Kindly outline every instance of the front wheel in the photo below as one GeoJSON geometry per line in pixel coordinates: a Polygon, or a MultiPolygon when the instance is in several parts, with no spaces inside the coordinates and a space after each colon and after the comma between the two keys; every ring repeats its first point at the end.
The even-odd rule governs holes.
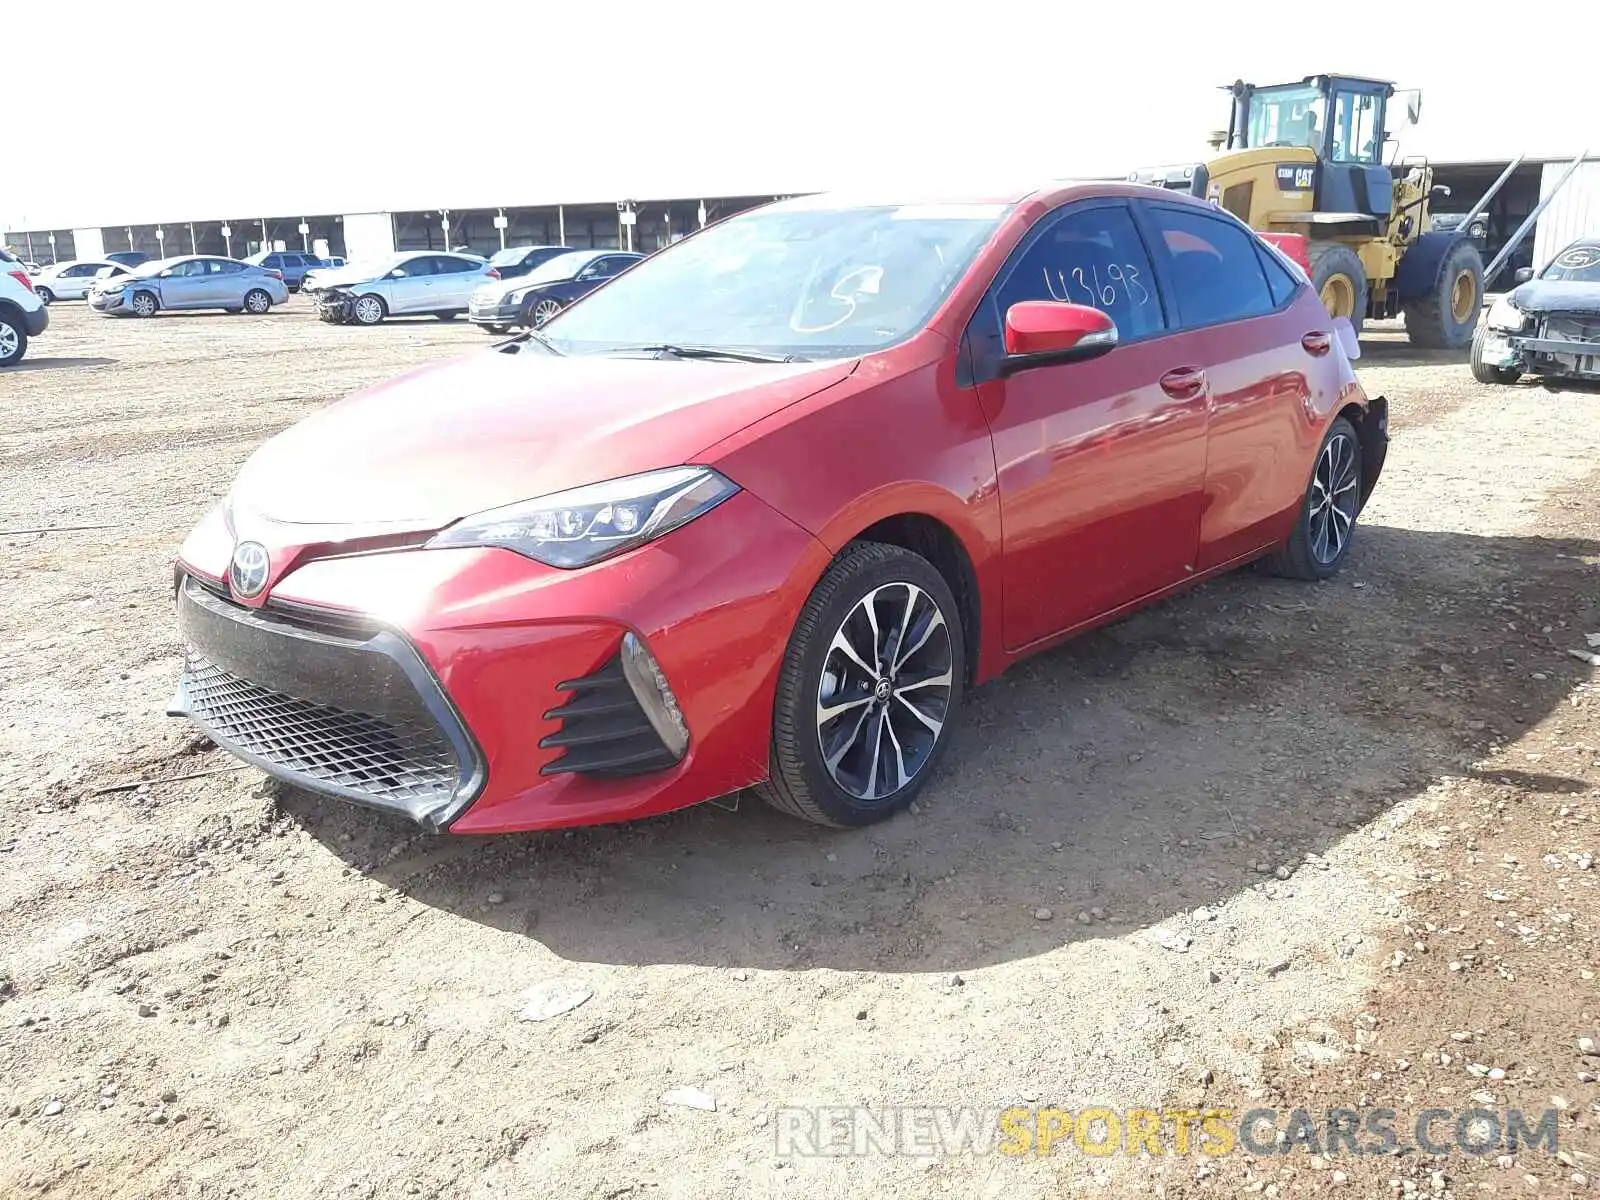
{"type": "Polygon", "coordinates": [[[272,303],[270,295],[263,289],[252,289],[244,296],[244,308],[253,315],[263,315],[269,311],[272,303]]]}
{"type": "Polygon", "coordinates": [[[1478,251],[1469,241],[1462,239],[1452,246],[1442,262],[1437,280],[1429,294],[1406,301],[1403,306],[1407,335],[1412,344],[1422,348],[1459,349],[1467,346],[1478,323],[1484,294],[1484,267],[1478,251]]]}
{"type": "Polygon", "coordinates": [[[1331,317],[1343,317],[1350,320],[1355,330],[1359,335],[1368,309],[1369,287],[1367,276],[1359,256],[1351,246],[1337,242],[1313,242],[1308,250],[1312,282],[1331,317]]]}
{"type": "Polygon", "coordinates": [[[1481,383],[1493,385],[1508,385],[1516,382],[1523,372],[1514,367],[1503,367],[1485,362],[1483,358],[1484,345],[1488,332],[1486,322],[1479,327],[1473,338],[1470,355],[1470,364],[1471,372],[1475,380],[1481,383]]]}
{"type": "Polygon", "coordinates": [[[459,310],[451,310],[449,311],[437,312],[433,314],[437,320],[449,322],[456,320],[460,315],[459,310]]]}
{"type": "Polygon", "coordinates": [[[510,332],[510,326],[499,324],[486,324],[481,327],[493,336],[504,336],[510,332]]]}
{"type": "Polygon", "coordinates": [[[532,329],[541,326],[560,312],[562,308],[561,302],[551,298],[546,298],[537,301],[530,307],[525,324],[532,329]]]}
{"type": "Polygon", "coordinates": [[[153,317],[158,310],[159,305],[154,295],[145,291],[138,291],[129,299],[129,307],[131,312],[138,317],[153,317]]]}
{"type": "Polygon", "coordinates": [[[357,323],[366,326],[371,326],[382,322],[387,314],[386,306],[381,298],[373,295],[365,295],[357,298],[352,306],[352,314],[357,323]]]}
{"type": "Polygon", "coordinates": [[[1348,554],[1362,500],[1362,455],[1357,432],[1347,419],[1335,418],[1318,454],[1311,479],[1293,533],[1281,549],[1268,560],[1268,567],[1281,576],[1316,581],[1326,579],[1338,572],[1348,554]]]}
{"type": "Polygon", "coordinates": [[[949,584],[926,558],[897,546],[862,541],[850,547],[837,558],[807,600],[789,642],[779,680],[768,781],[757,789],[767,802],[792,815],[833,827],[857,827],[880,821],[908,805],[926,783],[948,745],[961,708],[966,665],[962,621],[949,584]]]}

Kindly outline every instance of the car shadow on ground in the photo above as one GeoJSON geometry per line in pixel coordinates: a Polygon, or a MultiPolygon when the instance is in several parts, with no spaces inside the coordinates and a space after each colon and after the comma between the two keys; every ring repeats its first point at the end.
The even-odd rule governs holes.
{"type": "Polygon", "coordinates": [[[7,373],[19,373],[31,371],[51,369],[68,369],[114,365],[120,360],[114,358],[90,356],[76,357],[64,356],[54,357],[30,357],[8,369],[7,373]]]}
{"type": "MultiPolygon", "coordinates": [[[[1490,746],[1509,743],[1558,704],[1589,669],[1565,653],[1600,625],[1600,593],[1591,584],[1600,542],[1424,532],[1364,526],[1343,576],[1314,586],[1241,571],[1023,664],[971,695],[964,729],[917,810],[862,832],[829,831],[786,818],[750,797],[627,825],[485,839],[435,838],[379,814],[283,789],[280,805],[347,863],[429,905],[538,941],[565,959],[614,963],[918,971],[959,970],[1036,955],[1078,938],[1121,935],[1199,905],[1223,902],[1282,866],[1292,868],[1444,775],[1465,776],[1490,746]]],[[[1540,789],[1560,793],[1571,784],[1551,774],[1540,789]]]]}

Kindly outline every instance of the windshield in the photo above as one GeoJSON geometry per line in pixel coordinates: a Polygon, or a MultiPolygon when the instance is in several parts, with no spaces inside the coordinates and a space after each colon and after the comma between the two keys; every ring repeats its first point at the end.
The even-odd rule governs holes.
{"type": "Polygon", "coordinates": [[[1545,280],[1592,283],[1600,283],[1600,244],[1572,245],[1560,254],[1545,268],[1540,277],[1545,280]]]}
{"type": "Polygon", "coordinates": [[[589,262],[601,256],[601,252],[585,252],[581,251],[556,256],[537,266],[517,281],[518,286],[571,279],[589,262]]]}
{"type": "Polygon", "coordinates": [[[1321,132],[1325,127],[1325,100],[1320,90],[1307,84],[1258,89],[1250,98],[1248,140],[1249,147],[1278,146],[1303,146],[1318,148],[1321,143],[1321,132]]]}
{"type": "Polygon", "coordinates": [[[663,344],[748,350],[807,358],[853,355],[893,345],[923,327],[1009,209],[1003,205],[946,204],[909,206],[831,207],[812,201],[776,205],[729,219],[646,260],[542,328],[547,339],[559,352],[581,354],[663,344]]]}
{"type": "Polygon", "coordinates": [[[145,262],[130,269],[130,274],[141,277],[155,275],[177,261],[176,259],[164,259],[145,262]]]}
{"type": "Polygon", "coordinates": [[[487,260],[496,266],[520,263],[527,253],[537,247],[529,246],[505,247],[495,253],[487,260]]]}

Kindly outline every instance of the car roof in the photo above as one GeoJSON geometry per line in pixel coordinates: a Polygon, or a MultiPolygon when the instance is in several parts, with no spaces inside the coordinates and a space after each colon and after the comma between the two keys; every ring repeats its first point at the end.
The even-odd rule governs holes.
{"type": "Polygon", "coordinates": [[[1185,194],[1162,188],[1116,180],[1081,178],[1059,178],[1031,184],[997,185],[956,188],[920,186],[886,187],[825,192],[778,201],[766,207],[772,209],[803,211],[808,208],[953,205],[966,206],[1016,206],[1028,202],[1038,202],[1048,207],[1073,199],[1105,197],[1139,197],[1198,203],[1202,207],[1213,207],[1185,194]]]}

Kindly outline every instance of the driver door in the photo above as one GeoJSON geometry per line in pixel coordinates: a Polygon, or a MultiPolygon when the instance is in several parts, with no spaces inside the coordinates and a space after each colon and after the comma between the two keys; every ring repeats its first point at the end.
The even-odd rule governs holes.
{"type": "Polygon", "coordinates": [[[430,256],[420,256],[407,260],[394,270],[401,272],[399,276],[392,275],[387,281],[389,293],[388,308],[395,314],[426,312],[431,301],[431,292],[436,260],[430,256]]]}
{"type": "Polygon", "coordinates": [[[1208,399],[1204,360],[1192,336],[1172,330],[1148,249],[1126,201],[1081,201],[1049,213],[1037,223],[1003,266],[969,326],[967,338],[975,382],[992,434],[998,477],[1004,541],[1002,624],[1006,649],[1019,649],[1087,623],[1187,578],[1197,560],[1205,479],[1208,399]],[[1119,343],[1108,355],[1080,363],[1044,365],[1001,376],[1005,314],[1015,303],[1038,300],[1098,306],[1115,320],[1119,343]]]}
{"type": "Polygon", "coordinates": [[[175,264],[160,275],[157,280],[162,308],[177,309],[191,308],[202,302],[206,284],[206,262],[200,259],[189,259],[175,264]]]}

